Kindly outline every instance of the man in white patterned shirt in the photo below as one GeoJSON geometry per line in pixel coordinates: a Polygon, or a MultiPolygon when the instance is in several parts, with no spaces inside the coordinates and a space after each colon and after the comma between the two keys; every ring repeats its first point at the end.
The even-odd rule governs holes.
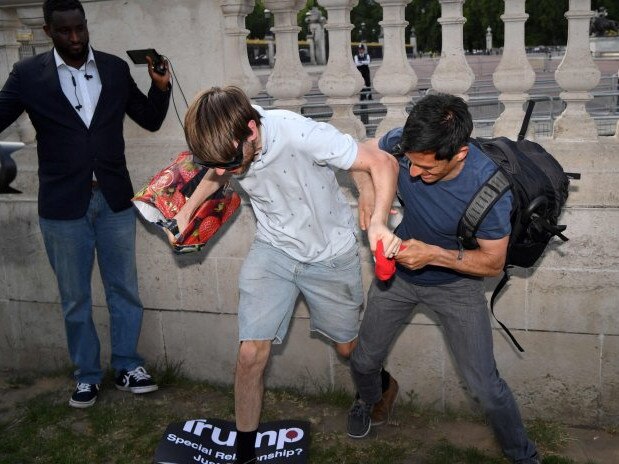
{"type": "Polygon", "coordinates": [[[200,185],[177,217],[179,230],[183,230],[191,214],[204,199],[227,181],[232,174],[249,196],[257,221],[257,233],[239,276],[240,299],[238,313],[240,343],[235,376],[235,407],[237,432],[236,463],[255,462],[254,445],[262,407],[263,375],[273,343],[283,343],[298,295],[302,293],[309,307],[311,328],[333,341],[339,354],[347,358],[355,345],[359,323],[359,313],[364,297],[358,248],[353,214],[335,177],[335,170],[370,173],[365,177],[376,193],[373,211],[359,211],[366,221],[370,245],[373,251],[378,240],[383,240],[386,256],[393,256],[399,248],[400,240],[391,233],[386,223],[395,193],[397,178],[397,162],[375,144],[358,143],[329,124],[317,122],[286,110],[266,110],[252,105],[248,97],[237,87],[214,87],[198,96],[189,109],[185,118],[185,133],[189,148],[202,164],[210,168],[200,185]]]}

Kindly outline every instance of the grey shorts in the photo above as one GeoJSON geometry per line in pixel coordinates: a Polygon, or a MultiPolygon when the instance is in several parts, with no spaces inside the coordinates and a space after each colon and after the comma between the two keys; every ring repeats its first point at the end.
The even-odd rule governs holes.
{"type": "Polygon", "coordinates": [[[345,343],[354,339],[358,334],[360,312],[364,296],[361,275],[361,267],[357,244],[342,254],[331,259],[315,263],[302,263],[269,244],[261,241],[254,241],[248,255],[244,262],[239,279],[240,300],[238,313],[240,341],[249,340],[271,340],[275,343],[282,343],[285,338],[298,295],[302,293],[308,305],[310,314],[310,330],[319,332],[337,343],[345,343]]]}

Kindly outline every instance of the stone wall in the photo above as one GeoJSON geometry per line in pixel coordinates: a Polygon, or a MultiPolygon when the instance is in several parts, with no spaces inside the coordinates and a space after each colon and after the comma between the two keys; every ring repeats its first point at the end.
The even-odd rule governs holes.
{"type": "MultiPolygon", "coordinates": [[[[568,203],[562,222],[568,225],[569,242],[554,241],[536,268],[529,270],[517,269],[495,307],[497,316],[510,328],[526,351],[520,355],[496,324],[495,347],[498,366],[519,399],[525,417],[554,418],[577,424],[616,424],[619,420],[619,316],[615,308],[619,295],[619,250],[615,242],[618,223],[616,141],[609,139],[592,158],[582,156],[589,144],[564,144],[542,141],[557,156],[568,170],[581,172],[584,178],[573,182],[568,203]]],[[[237,345],[236,313],[238,272],[256,229],[250,206],[244,201],[238,215],[211,244],[198,254],[174,255],[155,227],[142,223],[138,227],[138,264],[142,299],[146,309],[140,349],[149,362],[181,363],[185,372],[193,378],[231,384],[237,345]]],[[[36,198],[29,194],[4,196],[0,202],[0,221],[4,238],[0,243],[0,363],[0,368],[53,370],[68,365],[61,314],[55,281],[45,254],[37,223],[36,198]]],[[[388,360],[388,367],[400,382],[404,399],[411,398],[439,409],[470,407],[469,401],[459,382],[439,328],[422,309],[404,329],[388,360]]],[[[328,387],[352,388],[347,367],[324,340],[309,335],[306,305],[300,300],[286,344],[275,348],[266,379],[269,386],[292,386],[310,390],[328,387]]],[[[103,361],[109,358],[107,309],[97,269],[93,275],[94,312],[103,342],[103,361]]],[[[132,145],[129,157],[133,178],[147,178],[153,166],[140,163],[155,147],[151,144],[132,145]]],[[[363,250],[364,284],[368,287],[374,269],[366,246],[363,250]]],[[[34,147],[20,151],[20,160],[34,159],[34,147]]],[[[167,146],[167,153],[182,149],[181,144],[167,146]]],[[[489,295],[497,279],[486,282],[489,295]]]]}
{"type": "MultiPolygon", "coordinates": [[[[497,316],[508,325],[526,351],[518,354],[501,330],[495,330],[495,349],[499,369],[514,391],[526,417],[550,418],[586,425],[619,424],[619,317],[617,312],[619,257],[616,241],[619,222],[618,156],[619,138],[594,139],[588,132],[584,142],[578,132],[561,130],[563,139],[538,139],[571,171],[582,172],[583,179],[574,182],[563,220],[568,226],[569,243],[554,242],[536,269],[517,270],[495,308],[497,316]]],[[[140,348],[148,362],[182,363],[185,373],[193,378],[231,384],[237,345],[236,315],[238,272],[256,229],[251,209],[245,200],[239,213],[218,238],[198,254],[174,256],[158,231],[142,222],[138,228],[138,264],[145,315],[140,348]]],[[[44,251],[37,220],[35,145],[30,145],[15,156],[20,171],[15,186],[26,193],[0,197],[0,368],[52,370],[69,365],[56,284],[44,251]]],[[[123,56],[126,49],[152,47],[171,58],[187,99],[203,87],[243,81],[236,73],[243,58],[229,53],[240,34],[232,25],[247,12],[250,2],[237,1],[165,0],[105,1],[86,2],[93,47],[123,56]]],[[[404,329],[388,360],[388,367],[399,380],[404,401],[410,397],[438,409],[471,407],[446,350],[439,326],[422,309],[404,329]]],[[[275,348],[266,378],[268,386],[291,386],[312,390],[328,387],[352,388],[347,366],[322,339],[309,336],[307,310],[300,300],[286,343],[275,348]]],[[[181,128],[172,106],[161,132],[149,134],[128,121],[126,128],[129,167],[136,189],[184,147],[181,128]]],[[[356,69],[346,70],[350,39],[343,36],[346,15],[338,15],[340,35],[330,35],[330,50],[345,49],[326,69],[321,86],[338,115],[333,122],[353,133],[362,129],[349,111],[356,98],[346,98],[346,92],[355,93],[354,79],[344,87],[344,78],[356,75],[356,69]],[[341,87],[330,85],[341,78],[341,87]]],[[[280,66],[267,85],[283,105],[300,105],[305,86],[300,68],[280,66]],[[290,81],[290,88],[275,84],[290,81]]],[[[406,64],[393,54],[388,59],[408,80],[403,91],[388,86],[387,67],[376,82],[393,95],[384,101],[390,109],[388,125],[403,120],[403,109],[416,82],[406,64]]],[[[109,358],[108,319],[100,278],[96,269],[93,276],[94,314],[101,334],[104,361],[109,358]]],[[[512,130],[521,119],[519,106],[528,90],[520,86],[504,99],[513,109],[502,130],[512,130]]],[[[374,268],[366,245],[363,249],[364,284],[368,287],[374,268]]],[[[293,16],[292,2],[279,2],[275,14],[287,19],[293,16]]],[[[132,66],[133,74],[142,90],[147,87],[146,69],[132,66]]],[[[577,107],[591,87],[565,92],[577,107]]],[[[294,26],[281,26],[277,34],[294,39],[294,26]]],[[[176,87],[174,95],[182,118],[185,106],[176,87]]],[[[397,45],[397,30],[387,35],[392,47],[397,45]]],[[[512,23],[525,22],[518,11],[510,16],[512,23]]],[[[387,12],[392,19],[401,16],[397,6],[387,12]]],[[[527,60],[514,53],[510,66],[527,60]]],[[[401,21],[390,21],[389,28],[403,28],[401,21]]],[[[497,280],[487,281],[488,296],[497,280]]],[[[244,88],[255,85],[250,75],[244,88]]],[[[277,60],[292,60],[293,52],[277,60]]],[[[348,188],[349,180],[342,175],[341,182],[348,188]]],[[[457,10],[452,22],[458,25],[457,10]]],[[[578,13],[584,22],[586,12],[578,13]]]]}

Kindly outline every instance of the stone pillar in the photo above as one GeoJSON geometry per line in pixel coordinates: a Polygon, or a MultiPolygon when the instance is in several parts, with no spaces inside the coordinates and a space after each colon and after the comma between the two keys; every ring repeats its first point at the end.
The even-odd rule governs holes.
{"type": "Polygon", "coordinates": [[[462,14],[463,0],[440,0],[442,17],[438,21],[442,27],[442,46],[441,57],[431,78],[431,84],[434,91],[453,94],[469,99],[466,93],[476,78],[466,60],[463,47],[463,26],[466,21],[462,14]]]}
{"type": "Polygon", "coordinates": [[[32,33],[32,39],[30,43],[34,48],[35,54],[38,54],[50,51],[53,46],[50,38],[48,37],[43,29],[44,23],[43,13],[40,5],[36,7],[25,7],[17,8],[17,14],[22,24],[31,29],[32,33]]]}
{"type": "MultiPolygon", "coordinates": [[[[504,53],[493,75],[494,86],[500,91],[499,100],[504,104],[504,110],[496,121],[493,130],[493,136],[505,136],[512,139],[516,138],[525,115],[523,104],[528,98],[528,91],[534,86],[535,74],[526,56],[524,37],[525,25],[528,16],[525,12],[525,0],[505,0],[505,12],[501,17],[505,25],[504,53]]],[[[533,137],[532,123],[529,128],[529,138],[533,137]]]]}
{"type": "Polygon", "coordinates": [[[326,64],[326,41],[324,24],[326,23],[326,18],[323,17],[320,11],[317,7],[313,7],[307,14],[305,20],[308,25],[309,34],[312,38],[312,48],[316,64],[321,65],[326,64]]]}
{"type": "Polygon", "coordinates": [[[312,65],[316,65],[316,57],[314,40],[313,39],[313,35],[309,32],[306,39],[308,44],[310,56],[310,62],[312,65]]]}
{"type": "Polygon", "coordinates": [[[492,30],[490,26],[488,26],[486,34],[486,51],[490,54],[491,54],[493,47],[493,39],[492,30]]]}
{"type": "MultiPolygon", "coordinates": [[[[3,85],[11,71],[13,66],[19,59],[19,49],[20,45],[16,39],[16,34],[19,24],[16,13],[14,9],[0,9],[0,81],[3,85]]],[[[19,140],[20,138],[16,125],[10,125],[2,134],[3,140],[19,140]]]]}
{"type": "MultiPolygon", "coordinates": [[[[22,24],[31,30],[32,34],[32,39],[29,45],[34,47],[35,54],[44,53],[50,51],[53,47],[52,42],[43,29],[44,23],[42,8],[39,6],[37,7],[27,7],[17,8],[16,12],[19,19],[22,24]]],[[[28,116],[24,113],[17,119],[17,127],[21,141],[27,144],[35,142],[36,136],[36,132],[28,116]]]]}
{"type": "Polygon", "coordinates": [[[247,51],[246,38],[249,32],[245,27],[245,17],[252,12],[254,5],[254,0],[220,0],[220,5],[224,18],[223,56],[224,66],[224,74],[226,77],[226,84],[235,85],[243,89],[250,98],[256,96],[262,89],[262,85],[250,66],[247,51]]]}
{"type": "Polygon", "coordinates": [[[407,117],[406,106],[411,100],[410,93],[416,86],[418,79],[407,58],[405,43],[405,29],[408,24],[405,18],[405,10],[408,0],[377,0],[383,8],[383,20],[379,23],[382,27],[384,43],[383,48],[383,61],[374,78],[373,83],[374,88],[382,95],[381,102],[387,108],[387,113],[377,128],[376,135],[380,136],[394,127],[404,125],[407,117]]]}
{"type": "Polygon", "coordinates": [[[0,9],[0,80],[3,84],[8,76],[13,66],[19,59],[19,50],[20,44],[16,39],[17,35],[16,33],[19,26],[19,22],[14,9],[0,9]]]}
{"type": "Polygon", "coordinates": [[[416,34],[415,30],[413,26],[411,26],[411,31],[410,38],[409,42],[411,47],[412,53],[412,59],[416,58],[417,54],[417,41],[416,34]]]}
{"type": "Polygon", "coordinates": [[[275,63],[275,49],[274,38],[273,34],[269,32],[265,37],[265,41],[267,42],[267,50],[268,62],[270,67],[273,68],[275,63]]]}
{"type": "MultiPolygon", "coordinates": [[[[619,142],[619,119],[615,130],[614,138],[618,140],[619,142]]],[[[619,89],[619,69],[617,73],[618,81],[618,91],[619,89]]],[[[616,105],[619,106],[619,98],[616,102],[616,105]]]]}
{"type": "Polygon", "coordinates": [[[575,140],[588,141],[597,140],[597,130],[595,122],[588,113],[585,107],[586,102],[592,99],[590,91],[597,85],[600,79],[600,73],[591,56],[589,45],[589,25],[593,12],[590,8],[590,0],[569,0],[569,10],[565,15],[568,21],[568,36],[566,53],[561,63],[555,72],[555,78],[560,87],[564,90],[560,95],[567,107],[555,122],[553,137],[558,140],[575,140]]]}
{"type": "Polygon", "coordinates": [[[353,106],[358,100],[358,95],[363,85],[363,80],[354,63],[351,51],[351,39],[350,34],[353,27],[350,21],[350,11],[357,4],[359,0],[321,0],[320,4],[328,10],[328,21],[325,27],[329,31],[330,51],[326,67],[318,82],[319,90],[328,97],[326,103],[333,109],[333,115],[329,122],[343,132],[347,133],[359,140],[365,138],[365,125],[353,114],[353,106]]]}
{"type": "Polygon", "coordinates": [[[298,46],[298,34],[301,28],[297,26],[297,13],[305,3],[303,0],[267,0],[263,3],[271,10],[274,16],[274,25],[272,29],[275,34],[277,56],[273,70],[266,84],[266,90],[276,100],[273,105],[299,112],[301,107],[306,101],[304,96],[311,89],[312,83],[311,78],[303,68],[300,60],[298,46]]]}

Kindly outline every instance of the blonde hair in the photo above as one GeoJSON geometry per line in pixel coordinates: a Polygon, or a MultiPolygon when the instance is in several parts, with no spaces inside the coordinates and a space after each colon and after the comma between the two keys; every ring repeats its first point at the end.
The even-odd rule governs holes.
{"type": "Polygon", "coordinates": [[[196,97],[190,106],[185,116],[184,131],[189,150],[196,156],[204,161],[224,163],[233,160],[236,154],[236,148],[233,142],[241,142],[251,135],[251,130],[247,124],[252,120],[256,121],[256,126],[260,127],[260,114],[252,106],[250,100],[242,90],[235,86],[228,86],[223,88],[213,87],[203,92],[196,97]]]}

